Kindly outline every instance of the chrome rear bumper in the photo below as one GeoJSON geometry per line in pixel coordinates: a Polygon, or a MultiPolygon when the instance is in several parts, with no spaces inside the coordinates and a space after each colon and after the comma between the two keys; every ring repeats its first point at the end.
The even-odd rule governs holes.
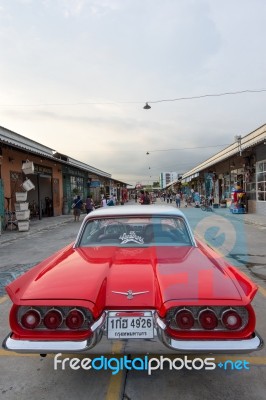
{"type": "MultiPolygon", "coordinates": [[[[250,353],[254,351],[262,349],[263,345],[263,341],[258,334],[254,334],[254,337],[250,339],[240,340],[222,340],[216,341],[212,340],[198,341],[192,340],[188,341],[172,339],[164,334],[158,337],[161,340],[154,341],[153,353],[157,354],[157,345],[163,344],[174,353],[187,354],[192,353],[197,354],[202,353],[206,354],[210,353],[215,354],[227,354],[231,353],[238,354],[250,353]]],[[[99,342],[94,340],[72,341],[39,341],[19,340],[13,339],[11,334],[3,341],[3,348],[6,350],[22,353],[29,353],[46,354],[62,352],[63,353],[84,353],[89,352],[99,342]]],[[[141,353],[139,346],[137,346],[136,353],[141,353]]],[[[99,346],[98,353],[101,353],[99,346]]],[[[133,340],[136,344],[138,340],[133,340]]],[[[161,348],[159,353],[162,353],[161,348]]],[[[130,341],[128,338],[126,341],[130,341]]]]}
{"type": "Polygon", "coordinates": [[[6,350],[12,351],[20,353],[32,353],[45,354],[62,352],[63,353],[81,353],[87,351],[96,345],[92,343],[93,342],[88,340],[78,341],[40,341],[20,340],[12,339],[12,335],[10,335],[3,341],[3,348],[6,350]]]}
{"type": "Polygon", "coordinates": [[[254,333],[252,338],[240,340],[241,339],[233,340],[179,340],[169,337],[164,331],[161,336],[161,341],[168,347],[180,353],[218,353],[232,353],[239,354],[248,353],[262,349],[264,345],[263,339],[259,336],[257,332],[254,333]]]}

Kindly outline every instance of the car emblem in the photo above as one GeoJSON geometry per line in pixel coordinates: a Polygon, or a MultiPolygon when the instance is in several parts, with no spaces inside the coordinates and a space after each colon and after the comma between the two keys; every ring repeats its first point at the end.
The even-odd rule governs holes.
{"type": "Polygon", "coordinates": [[[124,292],[112,291],[112,293],[119,294],[127,296],[127,298],[131,300],[132,299],[133,299],[135,295],[138,295],[147,293],[150,291],[134,292],[131,290],[126,291],[128,292],[124,292]]]}

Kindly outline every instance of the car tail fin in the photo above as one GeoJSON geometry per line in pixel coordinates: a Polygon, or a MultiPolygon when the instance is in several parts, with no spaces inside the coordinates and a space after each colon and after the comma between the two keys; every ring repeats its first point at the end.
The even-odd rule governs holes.
{"type": "Polygon", "coordinates": [[[256,294],[258,290],[258,286],[253,282],[251,280],[248,276],[235,267],[231,266],[228,266],[227,270],[229,270],[231,274],[233,274],[238,283],[243,291],[247,299],[248,303],[252,301],[256,294]]]}

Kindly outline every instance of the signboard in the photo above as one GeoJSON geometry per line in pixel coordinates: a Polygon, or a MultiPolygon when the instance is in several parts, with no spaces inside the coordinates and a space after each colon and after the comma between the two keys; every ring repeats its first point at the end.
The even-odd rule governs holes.
{"type": "Polygon", "coordinates": [[[101,187],[100,186],[100,181],[90,181],[92,182],[88,182],[88,187],[93,188],[101,187]]]}

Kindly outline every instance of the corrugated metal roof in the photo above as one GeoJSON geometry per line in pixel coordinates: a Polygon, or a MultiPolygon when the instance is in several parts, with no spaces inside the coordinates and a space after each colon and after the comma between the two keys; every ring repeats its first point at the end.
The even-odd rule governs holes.
{"type": "Polygon", "coordinates": [[[12,145],[16,147],[33,153],[42,155],[46,157],[53,157],[53,153],[54,151],[53,149],[43,145],[30,139],[18,134],[3,127],[0,127],[0,140],[8,145],[12,145]]]}
{"type": "Polygon", "coordinates": [[[261,142],[266,140],[266,124],[252,132],[248,134],[241,138],[241,148],[239,142],[235,142],[218,153],[208,159],[194,168],[183,174],[182,181],[186,181],[187,178],[191,178],[195,174],[212,166],[240,152],[261,142]]]}
{"type": "Polygon", "coordinates": [[[69,156],[67,164],[83,169],[87,171],[104,177],[111,178],[111,174],[108,173],[100,170],[84,163],[80,161],[74,159],[70,157],[69,156]]]}
{"type": "Polygon", "coordinates": [[[103,171],[67,156],[67,161],[61,159],[55,156],[55,154],[59,154],[55,150],[32,140],[26,137],[9,130],[3,127],[0,127],[0,141],[5,144],[10,145],[28,152],[42,156],[61,163],[67,165],[73,166],[98,175],[104,177],[111,178],[111,174],[103,171]]]}

